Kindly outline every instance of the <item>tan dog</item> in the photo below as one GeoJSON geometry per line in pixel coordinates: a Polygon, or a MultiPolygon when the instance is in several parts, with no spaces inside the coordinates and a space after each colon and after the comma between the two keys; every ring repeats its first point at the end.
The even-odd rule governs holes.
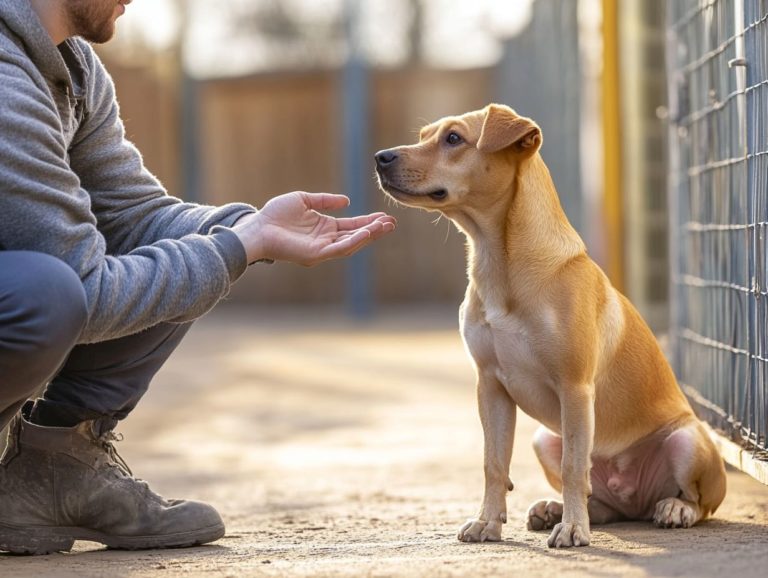
{"type": "Polygon", "coordinates": [[[479,407],[485,442],[484,460],[485,490],[480,512],[458,531],[461,541],[501,540],[501,525],[506,522],[506,491],[513,489],[508,474],[513,443],[517,406],[544,425],[536,432],[533,446],[550,484],[563,495],[563,503],[543,500],[533,504],[527,514],[529,530],[553,529],[548,541],[550,547],[584,546],[590,544],[590,522],[599,524],[622,520],[652,520],[660,527],[689,527],[716,510],[725,495],[725,473],[722,459],[682,393],[650,329],[627,299],[616,290],[586,252],[584,244],[563,213],[549,173],[538,151],[542,141],[540,127],[505,106],[491,105],[482,110],[440,120],[422,129],[419,143],[381,151],[375,156],[380,185],[389,195],[405,205],[438,211],[450,218],[468,238],[468,285],[460,313],[462,336],[476,366],[479,407]]]}

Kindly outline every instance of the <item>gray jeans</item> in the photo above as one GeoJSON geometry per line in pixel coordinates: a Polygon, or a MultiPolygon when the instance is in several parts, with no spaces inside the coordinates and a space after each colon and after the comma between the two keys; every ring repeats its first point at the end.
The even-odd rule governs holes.
{"type": "Polygon", "coordinates": [[[112,426],[132,410],[146,391],[152,378],[179,344],[191,325],[163,323],[134,335],[99,343],[77,345],[79,336],[87,321],[87,309],[85,293],[80,280],[71,268],[56,258],[36,252],[0,251],[0,430],[9,422],[25,401],[45,387],[44,392],[35,409],[39,416],[74,422],[100,418],[112,426]]]}

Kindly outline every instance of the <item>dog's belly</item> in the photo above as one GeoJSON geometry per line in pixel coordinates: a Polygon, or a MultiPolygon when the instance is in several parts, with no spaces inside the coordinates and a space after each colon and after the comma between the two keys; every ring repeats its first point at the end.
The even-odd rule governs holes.
{"type": "Polygon", "coordinates": [[[664,436],[656,435],[611,458],[594,457],[591,472],[592,496],[630,519],[637,520],[652,519],[656,503],[665,498],[678,496],[680,490],[673,477],[670,461],[669,449],[663,444],[664,436]]]}

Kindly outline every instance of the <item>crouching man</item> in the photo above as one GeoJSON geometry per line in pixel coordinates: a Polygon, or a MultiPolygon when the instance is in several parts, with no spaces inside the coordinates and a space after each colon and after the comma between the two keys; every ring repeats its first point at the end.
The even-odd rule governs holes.
{"type": "Polygon", "coordinates": [[[96,541],[114,548],[135,549],[186,546],[214,541],[225,534],[221,517],[211,506],[194,501],[165,500],[136,478],[115,450],[114,426],[134,409],[153,377],[181,341],[193,321],[220,301],[252,262],[280,260],[306,265],[349,255],[395,228],[394,218],[382,213],[350,218],[334,218],[323,213],[348,206],[346,196],[295,192],[274,198],[259,210],[241,203],[215,207],[190,204],[170,196],[144,167],[138,151],[126,140],[111,80],[89,44],[109,41],[116,21],[132,0],[3,0],[0,4],[0,382],[0,429],[10,423],[8,446],[0,462],[0,551],[37,554],[69,550],[76,539],[96,541]],[[41,399],[28,399],[47,385],[41,399]]]}

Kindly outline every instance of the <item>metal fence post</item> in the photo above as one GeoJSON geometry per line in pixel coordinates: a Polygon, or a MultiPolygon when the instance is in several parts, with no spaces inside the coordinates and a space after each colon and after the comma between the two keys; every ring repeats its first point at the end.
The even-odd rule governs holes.
{"type": "MultiPolygon", "coordinates": [[[[368,194],[369,182],[368,176],[372,170],[372,163],[368,156],[369,152],[368,75],[367,65],[360,43],[360,16],[361,4],[360,0],[346,0],[345,4],[348,47],[348,55],[343,74],[343,119],[344,181],[346,192],[350,197],[351,203],[349,209],[352,214],[359,215],[369,212],[368,194]]],[[[369,317],[373,312],[372,283],[372,270],[369,248],[355,254],[347,260],[346,275],[346,306],[351,315],[358,318],[369,317]]]]}

